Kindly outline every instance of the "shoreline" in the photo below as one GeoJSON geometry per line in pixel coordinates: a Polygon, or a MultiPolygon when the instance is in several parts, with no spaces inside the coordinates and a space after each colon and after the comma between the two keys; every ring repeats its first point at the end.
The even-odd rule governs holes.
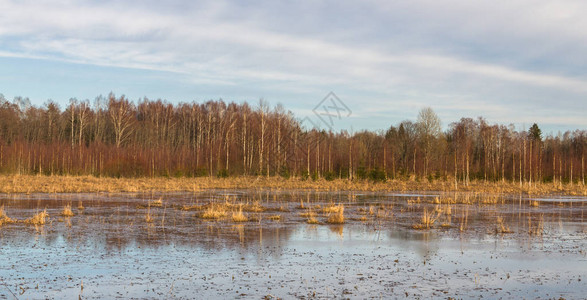
{"type": "Polygon", "coordinates": [[[471,181],[469,185],[459,182],[456,188],[454,180],[435,180],[431,182],[412,180],[389,180],[385,182],[355,181],[340,179],[329,181],[322,179],[316,181],[294,178],[243,176],[227,178],[204,177],[178,178],[155,177],[129,178],[120,178],[85,176],[73,176],[15,175],[0,175],[0,194],[59,193],[121,192],[195,192],[210,189],[267,189],[290,190],[294,189],[324,191],[367,191],[382,192],[435,191],[480,192],[504,194],[554,195],[577,196],[587,196],[587,188],[581,184],[525,183],[499,182],[471,181]]]}

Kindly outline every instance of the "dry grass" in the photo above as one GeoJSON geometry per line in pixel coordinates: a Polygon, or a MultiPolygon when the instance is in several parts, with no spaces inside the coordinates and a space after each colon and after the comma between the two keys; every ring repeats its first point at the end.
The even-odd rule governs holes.
{"type": "Polygon", "coordinates": [[[201,218],[208,219],[220,219],[226,216],[227,212],[226,211],[226,207],[223,205],[211,204],[213,205],[208,205],[206,209],[201,216],[201,218]]]}
{"type": "Polygon", "coordinates": [[[150,213],[150,205],[147,210],[147,212],[145,216],[145,221],[148,223],[152,223],[154,221],[150,213]]]}
{"type": "Polygon", "coordinates": [[[32,217],[23,221],[27,224],[38,225],[44,225],[46,222],[46,220],[49,216],[45,208],[45,210],[36,214],[32,217]]]}
{"type": "Polygon", "coordinates": [[[542,215],[541,213],[539,220],[533,224],[532,219],[529,215],[528,218],[528,231],[529,235],[543,236],[544,230],[543,213],[542,215]]]}
{"type": "Polygon", "coordinates": [[[306,218],[307,218],[307,221],[305,221],[309,224],[318,224],[320,223],[316,217],[316,213],[311,210],[313,209],[311,209],[307,212],[301,213],[300,216],[306,218]]]}
{"type": "Polygon", "coordinates": [[[327,223],[332,224],[343,224],[345,223],[344,210],[344,205],[339,205],[337,206],[332,206],[328,207],[328,209],[325,208],[325,212],[328,211],[329,215],[327,221],[327,223]]]}
{"type": "Polygon", "coordinates": [[[530,206],[533,207],[539,207],[540,204],[539,201],[534,200],[530,202],[530,206]]]}
{"type": "Polygon", "coordinates": [[[63,209],[61,213],[61,216],[66,217],[73,217],[74,215],[73,210],[72,212],[71,205],[69,204],[67,204],[63,209]]]}
{"type": "Polygon", "coordinates": [[[162,207],[163,205],[162,199],[161,198],[159,199],[151,202],[148,204],[152,207],[162,207]]]}
{"type": "Polygon", "coordinates": [[[80,200],[78,204],[78,205],[77,209],[80,210],[84,210],[85,208],[83,205],[82,201],[80,200]]]}
{"type": "Polygon", "coordinates": [[[268,219],[272,220],[277,221],[281,220],[281,215],[271,215],[267,217],[269,218],[268,219]]]}
{"type": "Polygon", "coordinates": [[[429,212],[425,209],[421,218],[420,223],[411,226],[415,229],[430,229],[439,217],[439,213],[434,214],[436,213],[429,212]]]}
{"type": "Polygon", "coordinates": [[[203,207],[199,205],[193,205],[189,206],[187,205],[183,205],[180,209],[180,210],[185,211],[196,211],[203,210],[203,207]]]}
{"type": "Polygon", "coordinates": [[[247,222],[249,219],[243,212],[242,208],[232,214],[232,220],[235,222],[247,222]]]}
{"type": "MultiPolygon", "coordinates": [[[[0,177],[0,193],[32,193],[36,192],[51,193],[96,192],[108,192],[187,191],[191,192],[214,188],[223,189],[247,189],[264,188],[287,189],[302,189],[328,191],[455,191],[454,178],[449,178],[445,181],[439,180],[433,182],[410,180],[391,180],[381,183],[374,183],[367,181],[353,181],[345,179],[337,179],[332,181],[320,180],[315,181],[293,178],[286,180],[276,177],[263,177],[245,176],[233,177],[226,179],[211,177],[189,178],[109,178],[89,176],[49,176],[27,175],[5,175],[0,177]]],[[[523,193],[535,195],[558,194],[587,196],[587,188],[582,185],[570,184],[558,185],[535,183],[531,185],[508,182],[495,182],[473,181],[468,185],[459,184],[457,190],[475,192],[483,194],[497,193],[506,194],[516,194],[523,193]]]]}
{"type": "Polygon", "coordinates": [[[5,224],[15,223],[16,221],[13,219],[7,216],[7,215],[4,209],[4,206],[1,206],[0,209],[0,226],[4,225],[5,224]]]}
{"type": "Polygon", "coordinates": [[[510,230],[509,226],[506,226],[502,217],[500,216],[498,216],[496,222],[496,226],[495,231],[496,235],[498,233],[500,234],[511,233],[514,232],[510,230]]]}
{"type": "Polygon", "coordinates": [[[314,217],[316,216],[311,216],[307,219],[307,223],[310,224],[320,224],[320,222],[318,221],[319,220],[314,217]]]}
{"type": "Polygon", "coordinates": [[[243,210],[247,212],[262,212],[266,210],[266,208],[261,205],[258,201],[253,202],[255,203],[245,205],[243,206],[243,210]]]}

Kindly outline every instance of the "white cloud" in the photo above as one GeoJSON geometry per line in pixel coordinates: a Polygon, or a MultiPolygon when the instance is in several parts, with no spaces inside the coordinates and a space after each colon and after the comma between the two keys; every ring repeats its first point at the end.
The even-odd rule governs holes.
{"type": "MultiPolygon", "coordinates": [[[[578,1],[512,1],[500,4],[493,1],[434,1],[418,0],[401,3],[386,1],[373,1],[368,5],[351,1],[340,1],[340,7],[312,4],[314,10],[303,12],[311,15],[283,16],[284,21],[280,22],[279,4],[253,9],[225,1],[196,3],[186,2],[177,9],[167,9],[164,3],[153,2],[148,6],[124,1],[108,2],[44,1],[24,2],[0,0],[0,57],[29,57],[96,65],[155,70],[184,74],[186,82],[223,86],[253,85],[260,89],[277,89],[285,93],[322,90],[344,89],[355,95],[363,95],[365,101],[375,104],[386,95],[396,101],[417,101],[411,95],[421,96],[417,103],[436,105],[443,110],[474,111],[493,114],[497,118],[514,118],[510,112],[512,102],[527,102],[534,97],[543,98],[534,89],[549,89],[559,96],[559,109],[576,105],[576,101],[587,95],[587,76],[581,67],[587,67],[585,56],[578,50],[587,50],[587,20],[581,16],[587,5],[578,1]],[[469,102],[444,104],[438,101],[452,96],[457,99],[465,94],[469,102]],[[358,25],[356,30],[341,20],[366,20],[365,25],[358,25]],[[553,57],[552,52],[565,50],[559,57],[553,57]],[[302,25],[289,23],[297,17],[302,25]],[[352,13],[354,8],[367,16],[352,13]],[[576,49],[566,49],[575,44],[576,49]]],[[[576,112],[569,110],[569,124],[586,126],[576,112]]]]}

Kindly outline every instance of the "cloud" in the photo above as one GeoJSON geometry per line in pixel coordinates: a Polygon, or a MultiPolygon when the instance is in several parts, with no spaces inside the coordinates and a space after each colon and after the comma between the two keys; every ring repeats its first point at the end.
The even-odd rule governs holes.
{"type": "MultiPolygon", "coordinates": [[[[499,5],[491,1],[455,1],[443,2],[420,0],[406,2],[384,1],[355,2],[351,1],[303,1],[299,3],[260,3],[248,6],[229,1],[200,2],[184,1],[161,2],[153,1],[0,1],[0,56],[42,59],[103,66],[153,70],[181,74],[187,83],[239,89],[248,91],[290,93],[293,97],[336,90],[364,104],[370,103],[380,111],[386,112],[385,103],[404,103],[396,110],[411,111],[414,105],[437,106],[448,117],[458,118],[449,111],[487,113],[495,119],[515,119],[512,109],[524,104],[558,101],[558,109],[569,113],[568,124],[587,127],[587,121],[581,121],[576,109],[587,94],[587,62],[583,52],[587,49],[587,22],[580,12],[587,10],[587,5],[577,1],[512,1],[499,5]]],[[[544,118],[549,122],[565,121],[560,118],[544,118]]],[[[363,115],[373,110],[365,109],[363,115]]]]}

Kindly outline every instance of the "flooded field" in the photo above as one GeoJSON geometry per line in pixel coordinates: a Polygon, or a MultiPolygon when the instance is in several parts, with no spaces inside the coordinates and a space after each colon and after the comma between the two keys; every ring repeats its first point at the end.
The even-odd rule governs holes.
{"type": "Polygon", "coordinates": [[[356,298],[528,298],[575,299],[587,296],[587,224],[584,218],[586,197],[507,196],[472,193],[373,193],[248,190],[213,190],[193,193],[60,194],[0,195],[0,257],[0,299],[181,298],[267,299],[356,298]],[[47,212],[44,224],[32,216],[47,212]]]}

